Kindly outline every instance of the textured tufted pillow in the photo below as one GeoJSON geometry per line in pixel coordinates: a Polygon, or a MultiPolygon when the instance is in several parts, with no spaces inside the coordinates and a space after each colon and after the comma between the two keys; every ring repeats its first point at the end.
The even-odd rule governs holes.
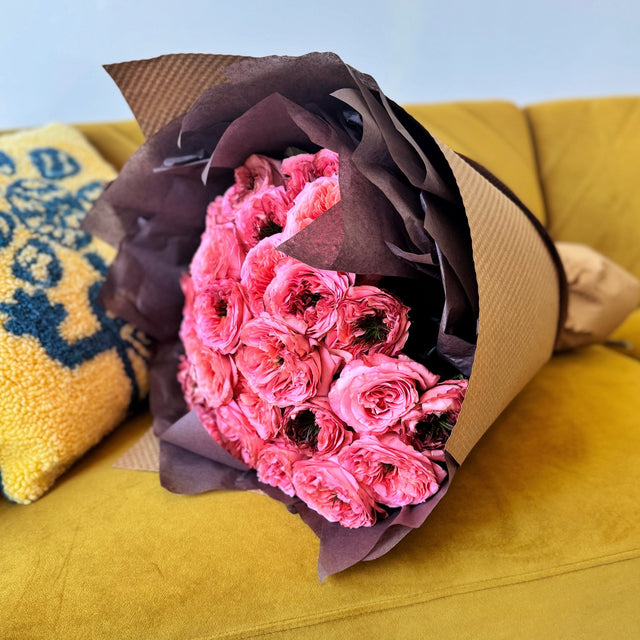
{"type": "Polygon", "coordinates": [[[115,174],[77,130],[63,125],[51,125],[35,130],[0,136],[0,473],[4,494],[14,502],[28,503],[40,497],[73,462],[117,425],[147,391],[146,338],[125,322],[106,313],[97,301],[97,294],[114,251],[79,228],[83,217],[103,187],[115,174]]]}

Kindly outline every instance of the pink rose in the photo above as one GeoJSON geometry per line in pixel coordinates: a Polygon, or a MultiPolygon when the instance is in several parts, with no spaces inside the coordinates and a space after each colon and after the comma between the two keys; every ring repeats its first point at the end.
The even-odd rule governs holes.
{"type": "Polygon", "coordinates": [[[190,267],[190,272],[197,291],[208,285],[212,280],[227,279],[239,280],[241,268],[244,258],[244,253],[238,241],[234,225],[228,223],[223,225],[215,225],[208,227],[202,235],[201,242],[193,257],[190,267]]]}
{"type": "Polygon", "coordinates": [[[206,228],[216,225],[222,225],[235,222],[235,212],[228,203],[224,200],[223,196],[218,196],[207,206],[206,217],[206,228]]]}
{"type": "Polygon", "coordinates": [[[249,305],[254,315],[258,315],[264,311],[263,297],[267,287],[275,275],[275,270],[278,263],[287,256],[275,248],[284,241],[282,234],[275,234],[262,240],[248,252],[241,268],[241,282],[245,289],[249,305]]]}
{"type": "Polygon", "coordinates": [[[202,395],[198,386],[195,373],[195,369],[193,365],[186,356],[182,355],[179,360],[177,378],[181,386],[184,398],[188,408],[193,411],[197,406],[213,409],[206,404],[206,400],[202,395]]]}
{"type": "Polygon", "coordinates": [[[267,312],[281,319],[293,329],[316,339],[322,338],[331,328],[336,320],[336,311],[338,304],[355,280],[354,274],[316,269],[292,258],[288,258],[279,262],[275,270],[275,276],[266,288],[264,295],[264,305],[267,312]]]}
{"type": "Polygon", "coordinates": [[[339,157],[337,153],[325,148],[316,153],[313,160],[314,172],[317,177],[329,177],[339,173],[339,157]]]}
{"type": "Polygon", "coordinates": [[[382,434],[395,425],[413,409],[424,391],[436,384],[438,377],[430,372],[422,365],[401,354],[395,358],[380,354],[372,354],[346,364],[339,377],[333,384],[329,393],[330,404],[336,414],[359,434],[382,434]]]}
{"type": "Polygon", "coordinates": [[[241,333],[241,344],[236,356],[236,364],[250,386],[261,398],[280,407],[298,404],[307,400],[318,393],[325,394],[338,364],[325,348],[304,336],[293,331],[280,319],[264,315],[253,319],[244,326],[241,333]]]}
{"type": "Polygon", "coordinates": [[[453,418],[452,425],[457,420],[468,385],[468,379],[444,380],[426,391],[420,399],[420,403],[422,410],[426,413],[436,413],[439,415],[447,414],[448,417],[453,418]]]}
{"type": "Polygon", "coordinates": [[[263,440],[268,440],[276,437],[280,431],[282,420],[282,413],[279,408],[267,402],[258,396],[249,386],[245,378],[239,375],[238,383],[235,390],[234,400],[258,434],[263,440]]]}
{"type": "Polygon", "coordinates": [[[286,188],[292,199],[296,197],[303,189],[307,183],[312,182],[320,177],[329,177],[338,173],[338,154],[328,149],[323,149],[315,154],[299,154],[282,160],[281,171],[285,179],[286,188]]]}
{"type": "Polygon", "coordinates": [[[301,153],[284,159],[281,165],[281,172],[284,177],[286,189],[292,200],[300,193],[307,183],[313,181],[316,177],[314,163],[314,154],[301,153]]]}
{"type": "Polygon", "coordinates": [[[289,496],[293,496],[295,492],[292,481],[293,471],[293,464],[306,458],[296,448],[282,441],[278,440],[265,446],[258,454],[256,465],[257,476],[259,481],[272,486],[277,487],[289,496]]]}
{"type": "Polygon", "coordinates": [[[404,346],[408,338],[410,323],[408,317],[409,309],[397,297],[374,286],[360,285],[349,289],[336,310],[336,325],[328,333],[326,343],[329,348],[347,351],[357,358],[364,354],[381,353],[391,356],[398,354],[404,346]]]}
{"type": "Polygon", "coordinates": [[[429,389],[422,395],[418,404],[403,420],[405,440],[418,450],[426,450],[443,449],[452,429],[457,421],[468,385],[468,380],[464,379],[443,381],[429,389]]]}
{"type": "Polygon", "coordinates": [[[388,433],[376,437],[372,436],[363,436],[337,454],[339,463],[370,491],[375,500],[389,507],[397,507],[424,502],[428,498],[435,493],[446,476],[444,469],[427,457],[404,443],[396,434],[388,433]]]}
{"type": "Polygon", "coordinates": [[[376,521],[376,512],[384,513],[377,507],[373,498],[357,481],[351,474],[334,461],[325,459],[310,459],[296,462],[293,466],[293,484],[296,494],[311,508],[331,522],[338,522],[345,527],[354,528],[372,526],[376,521]]]}
{"type": "Polygon", "coordinates": [[[238,231],[238,235],[246,250],[250,249],[258,244],[262,239],[282,232],[287,220],[287,211],[291,208],[292,202],[283,187],[269,187],[246,197],[236,210],[236,219],[235,223],[238,231]]]}
{"type": "Polygon", "coordinates": [[[286,222],[283,232],[283,236],[288,239],[340,201],[340,195],[338,175],[328,177],[321,177],[306,184],[295,200],[287,215],[286,222]]]}
{"type": "Polygon", "coordinates": [[[225,447],[234,455],[251,467],[255,467],[258,455],[266,443],[259,435],[235,400],[217,408],[216,413],[218,430],[226,440],[225,447]]]}
{"type": "Polygon", "coordinates": [[[207,226],[235,222],[237,211],[248,197],[259,192],[274,186],[282,186],[284,181],[279,171],[280,162],[274,159],[254,154],[248,158],[244,165],[234,171],[235,183],[221,196],[216,197],[214,201],[210,203],[207,209],[207,226]]]}
{"type": "Polygon", "coordinates": [[[224,198],[235,211],[247,197],[269,187],[284,185],[283,177],[280,172],[281,161],[262,155],[254,154],[247,158],[243,166],[236,168],[234,172],[235,184],[225,192],[224,198]]]}
{"type": "Polygon", "coordinates": [[[201,406],[215,408],[230,401],[233,397],[234,388],[237,383],[237,371],[233,360],[229,357],[204,346],[197,333],[194,306],[194,298],[193,283],[190,277],[186,273],[181,280],[181,284],[185,297],[185,303],[182,322],[179,335],[185,350],[185,357],[181,364],[178,376],[190,408],[201,406]]]}
{"type": "Polygon", "coordinates": [[[285,438],[300,449],[311,454],[316,453],[323,456],[329,456],[353,441],[353,432],[347,429],[345,424],[332,412],[327,398],[314,398],[309,401],[287,409],[284,411],[282,432],[285,438]]]}
{"type": "Polygon", "coordinates": [[[193,308],[193,312],[196,332],[203,345],[226,354],[235,352],[239,344],[241,328],[251,319],[252,315],[247,303],[242,286],[236,281],[229,279],[214,280],[201,290],[197,291],[193,308]]]}
{"type": "Polygon", "coordinates": [[[197,342],[185,343],[186,357],[180,368],[178,377],[190,408],[200,405],[215,408],[227,403],[233,398],[233,390],[237,382],[237,372],[232,359],[228,356],[204,347],[196,348],[197,342]]]}

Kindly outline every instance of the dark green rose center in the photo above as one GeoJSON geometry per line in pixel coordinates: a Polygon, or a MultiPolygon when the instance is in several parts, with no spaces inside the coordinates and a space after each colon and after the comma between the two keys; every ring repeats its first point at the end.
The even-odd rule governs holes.
{"type": "Polygon", "coordinates": [[[356,329],[362,332],[357,338],[357,342],[367,345],[373,345],[382,343],[386,340],[389,330],[385,322],[385,314],[381,311],[377,311],[373,314],[364,316],[358,320],[355,324],[356,329]]]}
{"type": "Polygon", "coordinates": [[[217,299],[213,306],[216,315],[221,318],[227,316],[227,307],[228,309],[227,301],[223,299],[217,299]]]}
{"type": "Polygon", "coordinates": [[[310,307],[314,307],[322,298],[322,295],[318,293],[312,293],[305,290],[298,296],[299,304],[302,310],[310,307]]]}
{"type": "Polygon", "coordinates": [[[451,423],[449,414],[445,413],[439,416],[435,414],[431,414],[424,417],[420,422],[416,424],[415,436],[419,442],[428,448],[441,448],[444,444],[450,434],[453,427],[451,423]]]}
{"type": "Polygon", "coordinates": [[[259,235],[259,239],[261,240],[279,233],[283,231],[283,227],[279,225],[273,220],[266,220],[264,224],[260,226],[259,235]]]}
{"type": "Polygon", "coordinates": [[[320,429],[316,422],[315,414],[310,410],[304,410],[297,413],[294,418],[288,420],[285,426],[285,434],[292,442],[299,446],[305,446],[314,449],[317,445],[317,440],[320,429]]]}

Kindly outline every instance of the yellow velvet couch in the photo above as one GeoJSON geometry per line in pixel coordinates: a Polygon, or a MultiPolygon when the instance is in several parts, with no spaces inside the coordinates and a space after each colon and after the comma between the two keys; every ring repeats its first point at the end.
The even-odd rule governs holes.
{"type": "MultiPolygon", "coordinates": [[[[150,417],[143,414],[123,425],[71,469],[45,497],[27,507],[0,500],[0,638],[104,638],[201,640],[247,638],[639,638],[640,630],[640,313],[638,309],[615,334],[616,344],[589,347],[555,356],[504,412],[464,462],[448,494],[422,528],[413,532],[382,559],[360,564],[319,584],[316,574],[318,542],[311,530],[275,500],[251,493],[216,492],[195,496],[174,495],[160,488],[156,473],[114,469],[112,465],[149,427],[150,417]]],[[[458,151],[484,164],[508,185],[548,227],[554,239],[589,243],[640,277],[640,97],[550,102],[521,109],[505,101],[412,106],[408,109],[436,135],[458,151]]],[[[120,166],[143,139],[134,123],[81,126],[88,138],[114,166],[120,166]]]]}

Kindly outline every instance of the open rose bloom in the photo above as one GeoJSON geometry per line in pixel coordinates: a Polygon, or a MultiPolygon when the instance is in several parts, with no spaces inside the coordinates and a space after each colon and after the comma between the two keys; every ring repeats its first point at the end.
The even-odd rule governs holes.
{"type": "Polygon", "coordinates": [[[552,354],[565,315],[566,282],[556,250],[542,228],[505,187],[437,140],[381,91],[373,79],[347,66],[334,53],[298,57],[236,58],[222,56],[176,55],[108,67],[148,137],[93,209],[86,225],[120,248],[102,291],[102,301],[115,313],[140,327],[157,341],[151,379],[151,406],[160,447],[160,481],[171,491],[192,493],[215,489],[261,490],[297,512],[320,537],[319,570],[321,577],[385,553],[424,521],[445,493],[459,465],[493,421],[552,354]]]}

